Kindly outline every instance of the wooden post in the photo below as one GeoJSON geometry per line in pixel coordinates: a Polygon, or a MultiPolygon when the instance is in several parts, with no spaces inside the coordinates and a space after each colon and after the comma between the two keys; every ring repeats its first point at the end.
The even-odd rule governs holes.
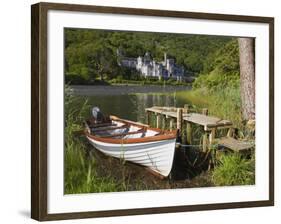
{"type": "Polygon", "coordinates": [[[211,147],[215,138],[215,133],[216,129],[214,128],[212,128],[210,133],[209,136],[209,149],[212,155],[211,156],[211,160],[209,164],[208,170],[212,169],[211,168],[211,165],[214,165],[215,161],[216,153],[217,150],[211,150],[211,147]]]}
{"type": "Polygon", "coordinates": [[[212,145],[215,138],[215,131],[216,131],[214,127],[211,131],[211,133],[209,135],[209,144],[212,145]]]}
{"type": "Polygon", "coordinates": [[[177,129],[181,131],[182,129],[182,113],[183,109],[182,108],[178,108],[177,111],[177,129]]]}
{"type": "MultiPolygon", "coordinates": [[[[203,137],[203,152],[206,152],[208,147],[207,148],[208,142],[208,134],[205,130],[203,137]]],[[[203,108],[202,110],[202,114],[208,116],[208,109],[207,108],[203,108]]]]}
{"type": "Polygon", "coordinates": [[[189,106],[190,105],[186,104],[185,103],[183,112],[185,113],[189,113],[189,106]]]}
{"type": "MultiPolygon", "coordinates": [[[[190,122],[186,122],[186,138],[187,144],[193,144],[191,143],[192,141],[192,127],[190,122]]],[[[187,104],[184,105],[184,110],[183,112],[187,114],[189,113],[189,105],[187,104]]]]}
{"type": "Polygon", "coordinates": [[[172,118],[170,118],[170,126],[169,124],[170,128],[170,131],[174,130],[173,129],[174,119],[172,118]]]}
{"type": "Polygon", "coordinates": [[[208,139],[208,135],[206,131],[203,135],[203,139],[202,142],[203,140],[202,144],[203,148],[203,152],[206,152],[207,151],[207,147],[208,141],[207,143],[208,139]]]}
{"type": "Polygon", "coordinates": [[[164,129],[165,131],[166,127],[166,116],[163,115],[162,118],[162,129],[164,129]]]}
{"type": "Polygon", "coordinates": [[[150,112],[148,111],[146,111],[146,120],[148,125],[150,125],[150,112]]]}
{"type": "Polygon", "coordinates": [[[208,116],[208,108],[203,108],[202,110],[202,114],[208,116]]]}
{"type": "Polygon", "coordinates": [[[192,124],[190,122],[186,122],[186,127],[187,137],[186,135],[187,139],[187,144],[192,144],[192,124]]]}
{"type": "Polygon", "coordinates": [[[156,116],[156,127],[159,128],[160,128],[161,116],[162,115],[158,114],[156,116]]]}
{"type": "Polygon", "coordinates": [[[233,128],[232,127],[230,128],[229,129],[227,133],[227,137],[232,137],[233,135],[233,128]]]}

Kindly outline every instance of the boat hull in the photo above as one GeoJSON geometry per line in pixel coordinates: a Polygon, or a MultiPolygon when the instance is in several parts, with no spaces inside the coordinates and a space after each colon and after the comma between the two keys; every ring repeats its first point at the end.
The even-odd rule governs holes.
{"type": "Polygon", "coordinates": [[[147,167],[153,171],[165,177],[168,176],[172,168],[174,156],[175,148],[175,139],[167,139],[158,141],[154,141],[142,143],[118,144],[104,142],[100,141],[87,137],[90,143],[97,149],[105,154],[113,157],[122,159],[147,167]]]}

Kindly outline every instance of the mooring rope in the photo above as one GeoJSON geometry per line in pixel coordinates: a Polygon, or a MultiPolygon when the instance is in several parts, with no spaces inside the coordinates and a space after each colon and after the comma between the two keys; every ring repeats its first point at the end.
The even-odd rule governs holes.
{"type": "Polygon", "coordinates": [[[185,147],[203,147],[200,145],[190,145],[178,143],[175,144],[178,145],[185,147]]]}

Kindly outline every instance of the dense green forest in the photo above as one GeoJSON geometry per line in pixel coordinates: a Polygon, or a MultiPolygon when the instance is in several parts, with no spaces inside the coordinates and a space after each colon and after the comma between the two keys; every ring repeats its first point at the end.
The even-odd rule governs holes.
{"type": "Polygon", "coordinates": [[[65,68],[66,82],[78,83],[82,82],[87,83],[92,83],[101,78],[107,80],[117,79],[116,78],[129,80],[136,79],[136,74],[128,69],[118,66],[117,59],[117,49],[121,50],[124,55],[130,57],[136,57],[144,55],[148,51],[156,61],[162,61],[165,51],[169,58],[174,58],[177,64],[182,65],[189,74],[200,77],[194,86],[197,87],[204,85],[211,87],[222,81],[227,83],[228,77],[231,82],[235,83],[239,74],[239,65],[238,48],[236,39],[228,37],[224,37],[200,35],[174,34],[162,33],[135,32],[80,29],[75,29],[65,28],[65,68]]]}
{"type": "Polygon", "coordinates": [[[193,85],[194,88],[206,88],[209,90],[220,90],[223,88],[230,87],[235,88],[239,88],[240,77],[239,76],[239,51],[238,44],[236,39],[230,41],[213,53],[206,61],[204,65],[204,69],[197,78],[193,85]]]}

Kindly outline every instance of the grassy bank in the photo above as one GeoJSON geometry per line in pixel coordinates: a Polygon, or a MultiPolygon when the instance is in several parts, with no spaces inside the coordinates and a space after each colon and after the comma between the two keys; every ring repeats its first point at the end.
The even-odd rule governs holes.
{"type": "Polygon", "coordinates": [[[78,143],[78,142],[67,146],[65,150],[65,194],[99,192],[109,192],[116,191],[118,188],[113,178],[109,177],[102,177],[102,178],[97,175],[96,168],[96,162],[94,157],[87,157],[85,149],[83,145],[78,143]]]}

